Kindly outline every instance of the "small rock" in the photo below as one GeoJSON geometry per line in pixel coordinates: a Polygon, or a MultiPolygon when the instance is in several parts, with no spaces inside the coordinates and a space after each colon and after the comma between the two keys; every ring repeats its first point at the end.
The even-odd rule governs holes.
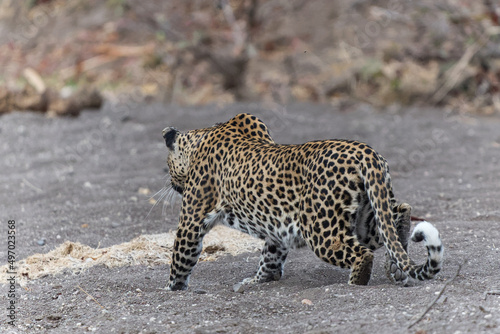
{"type": "Polygon", "coordinates": [[[124,123],[132,120],[132,117],[128,115],[126,115],[122,117],[120,121],[124,123]]]}
{"type": "Polygon", "coordinates": [[[69,86],[65,86],[60,90],[59,94],[62,99],[66,99],[70,97],[74,92],[74,87],[69,86]]]}
{"type": "Polygon", "coordinates": [[[112,222],[111,225],[112,228],[116,228],[120,227],[120,223],[116,222],[112,222]]]}
{"type": "Polygon", "coordinates": [[[47,318],[49,320],[56,321],[61,319],[62,318],[62,314],[56,313],[54,314],[48,315],[47,318]]]}
{"type": "Polygon", "coordinates": [[[46,239],[42,238],[43,239],[39,239],[37,242],[38,245],[40,246],[44,246],[46,243],[46,239]]]}
{"type": "Polygon", "coordinates": [[[195,294],[205,294],[208,292],[206,291],[201,289],[197,289],[193,291],[195,294]]]}
{"type": "Polygon", "coordinates": [[[303,299],[301,302],[302,304],[307,305],[313,305],[312,301],[308,299],[303,299]]]}
{"type": "Polygon", "coordinates": [[[151,194],[151,192],[149,188],[144,187],[140,187],[138,190],[138,193],[142,195],[146,195],[146,196],[151,194]]]}
{"type": "Polygon", "coordinates": [[[233,291],[237,293],[244,293],[245,289],[245,285],[240,282],[233,285],[233,291]]]}

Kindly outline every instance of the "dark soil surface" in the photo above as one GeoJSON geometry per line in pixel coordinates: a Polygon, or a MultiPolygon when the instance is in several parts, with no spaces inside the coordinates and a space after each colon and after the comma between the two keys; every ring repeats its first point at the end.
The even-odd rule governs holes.
{"type": "MultiPolygon", "coordinates": [[[[84,112],[77,118],[50,118],[34,113],[12,113],[0,117],[0,257],[5,265],[7,256],[7,220],[16,220],[16,256],[18,261],[35,253],[46,253],[69,239],[94,247],[106,247],[128,241],[141,234],[163,233],[176,228],[177,218],[176,209],[163,216],[160,205],[146,218],[151,206],[147,196],[139,194],[139,188],[162,189],[167,150],[160,134],[165,125],[188,129],[208,126],[228,119],[240,112],[253,112],[268,125],[276,142],[298,143],[313,139],[346,138],[366,141],[388,159],[397,197],[413,206],[413,214],[431,221],[440,231],[445,247],[444,269],[434,280],[414,283],[407,288],[391,284],[384,274],[384,252],[377,252],[372,279],[368,286],[347,286],[348,271],[322,263],[306,248],[292,251],[282,280],[253,287],[241,294],[233,292],[232,285],[253,274],[257,267],[259,252],[224,257],[212,262],[202,262],[195,267],[189,290],[180,292],[164,291],[169,268],[165,266],[96,267],[77,273],[69,272],[28,282],[25,288],[16,286],[17,302],[16,327],[7,326],[8,285],[0,285],[0,333],[44,332],[56,333],[382,333],[500,333],[500,296],[486,293],[500,290],[500,119],[470,117],[448,114],[443,110],[410,109],[378,111],[365,106],[355,106],[349,112],[316,105],[293,105],[286,108],[249,104],[192,108],[157,105],[107,104],[101,112],[84,112]],[[455,275],[461,263],[463,268],[420,322],[408,329],[409,325],[423,312],[455,275]]],[[[423,245],[411,244],[411,256],[420,262],[425,256],[423,245]]]]}

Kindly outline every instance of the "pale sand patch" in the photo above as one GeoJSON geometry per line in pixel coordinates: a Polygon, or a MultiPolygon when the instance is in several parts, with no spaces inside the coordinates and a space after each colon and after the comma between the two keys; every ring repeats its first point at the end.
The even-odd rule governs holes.
{"type": "MultiPolygon", "coordinates": [[[[85,270],[96,265],[104,265],[108,267],[116,267],[130,265],[147,265],[152,266],[170,264],[175,236],[175,231],[167,233],[151,235],[142,235],[124,243],[105,248],[99,248],[95,249],[77,242],[66,241],[58,247],[45,254],[35,254],[16,263],[16,282],[24,287],[28,281],[51,275],[56,275],[67,269],[74,272],[85,270]]],[[[262,248],[263,241],[240,232],[223,226],[215,226],[205,237],[203,243],[204,247],[199,261],[213,261],[222,256],[228,254],[235,255],[243,253],[257,251],[262,248]]],[[[10,276],[8,264],[0,267],[0,283],[6,283],[10,276]]]]}

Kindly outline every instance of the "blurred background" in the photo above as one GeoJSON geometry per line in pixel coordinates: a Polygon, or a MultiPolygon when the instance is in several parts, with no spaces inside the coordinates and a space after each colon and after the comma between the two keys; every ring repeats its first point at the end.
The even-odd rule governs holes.
{"type": "Polygon", "coordinates": [[[500,3],[492,0],[352,1],[330,0],[243,0],[237,1],[185,0],[0,0],[0,114],[21,109],[75,115],[83,108],[99,108],[104,98],[111,101],[130,100],[137,102],[152,101],[185,105],[225,104],[237,101],[260,101],[283,104],[306,101],[331,104],[342,110],[360,102],[383,108],[417,105],[446,106],[460,112],[490,115],[500,113],[500,28],[499,23],[500,3]]]}

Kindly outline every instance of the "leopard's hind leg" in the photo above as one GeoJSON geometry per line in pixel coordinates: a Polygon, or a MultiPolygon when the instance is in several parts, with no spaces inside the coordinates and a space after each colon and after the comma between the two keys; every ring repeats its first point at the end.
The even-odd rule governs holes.
{"type": "MultiPolygon", "coordinates": [[[[349,278],[348,284],[355,285],[367,285],[371,277],[374,256],[372,251],[368,248],[360,244],[356,237],[341,233],[335,237],[332,237],[325,241],[323,245],[329,248],[325,248],[319,245],[311,247],[317,256],[324,261],[343,268],[350,268],[351,272],[349,278]],[[343,239],[343,243],[339,241],[343,239]]],[[[313,234],[313,240],[315,239],[313,234]]]]}
{"type": "MultiPolygon", "coordinates": [[[[343,268],[350,268],[351,272],[348,283],[358,285],[367,285],[370,279],[373,260],[373,252],[369,248],[362,244],[354,234],[350,225],[351,215],[348,201],[334,200],[336,194],[334,193],[330,200],[325,200],[316,202],[310,199],[321,197],[314,194],[322,191],[314,187],[305,190],[304,199],[301,204],[301,224],[302,234],[308,245],[315,253],[318,257],[324,261],[343,268]]],[[[344,191],[344,196],[349,195],[344,191]]]]}
{"type": "MultiPolygon", "coordinates": [[[[393,216],[397,231],[399,239],[402,245],[406,252],[408,252],[408,245],[410,236],[411,222],[411,206],[406,203],[402,203],[398,205],[393,207],[393,216]]],[[[406,279],[406,275],[399,269],[394,261],[390,256],[387,250],[385,254],[386,259],[385,266],[386,275],[391,282],[395,283],[406,279]]],[[[414,262],[410,260],[412,264],[414,262]]]]}
{"type": "Polygon", "coordinates": [[[248,284],[259,283],[278,280],[282,277],[285,263],[289,250],[289,248],[279,243],[270,240],[266,240],[264,247],[263,247],[259,263],[259,267],[257,273],[252,277],[244,279],[240,284],[248,284]]]}
{"type": "Polygon", "coordinates": [[[374,254],[367,248],[367,251],[361,254],[357,259],[351,266],[351,272],[349,278],[348,284],[355,285],[367,285],[371,277],[371,274],[373,263],[374,254]]]}

